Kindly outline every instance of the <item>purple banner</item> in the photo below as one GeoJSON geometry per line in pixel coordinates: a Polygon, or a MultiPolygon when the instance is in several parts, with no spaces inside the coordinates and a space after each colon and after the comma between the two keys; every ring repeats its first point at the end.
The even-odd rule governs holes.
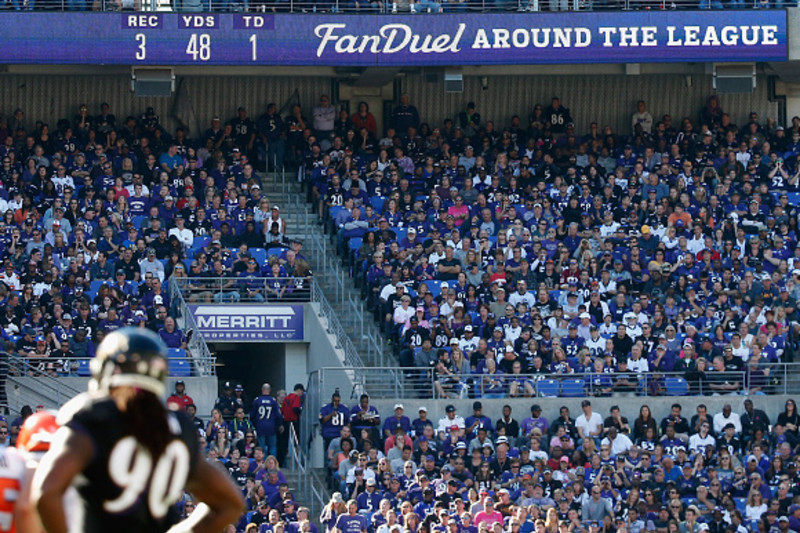
{"type": "Polygon", "coordinates": [[[304,340],[303,305],[237,305],[233,304],[219,305],[188,305],[194,317],[198,328],[207,342],[255,342],[268,341],[283,342],[304,340]]]}
{"type": "Polygon", "coordinates": [[[623,12],[453,14],[404,16],[373,15],[231,14],[8,13],[0,13],[0,43],[4,63],[166,65],[287,65],[374,66],[483,65],[655,62],[730,62],[783,61],[787,60],[787,27],[785,10],[713,11],[645,11],[623,12]],[[76,50],[92,50],[86,55],[76,50]]]}

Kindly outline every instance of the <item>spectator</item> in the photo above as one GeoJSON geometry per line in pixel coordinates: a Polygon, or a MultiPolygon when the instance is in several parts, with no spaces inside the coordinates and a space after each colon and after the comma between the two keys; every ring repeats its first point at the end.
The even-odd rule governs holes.
{"type": "Polygon", "coordinates": [[[261,395],[254,399],[250,413],[250,418],[256,431],[259,446],[273,456],[277,454],[277,435],[285,431],[283,424],[283,420],[279,405],[273,396],[271,396],[271,387],[268,383],[264,383],[261,388],[261,395]]]}
{"type": "Polygon", "coordinates": [[[175,384],[175,390],[172,395],[169,396],[167,400],[167,404],[173,404],[178,406],[182,410],[187,410],[188,405],[194,405],[193,399],[185,392],[185,382],[182,380],[178,380],[175,384]]]}
{"type": "Polygon", "coordinates": [[[167,346],[169,348],[186,349],[187,345],[186,339],[182,331],[177,328],[174,318],[170,317],[166,317],[164,321],[164,327],[158,330],[158,334],[167,346]]]}

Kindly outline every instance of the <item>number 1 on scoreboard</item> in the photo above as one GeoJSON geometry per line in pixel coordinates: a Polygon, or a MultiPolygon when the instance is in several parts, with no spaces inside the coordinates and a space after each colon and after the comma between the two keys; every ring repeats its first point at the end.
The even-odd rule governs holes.
{"type": "Polygon", "coordinates": [[[251,60],[256,62],[257,58],[257,38],[256,34],[251,34],[249,41],[251,44],[251,60]]]}

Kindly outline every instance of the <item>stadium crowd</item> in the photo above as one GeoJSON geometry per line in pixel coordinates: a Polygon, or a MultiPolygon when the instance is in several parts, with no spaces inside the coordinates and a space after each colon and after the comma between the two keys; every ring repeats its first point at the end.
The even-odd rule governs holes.
{"type": "Polygon", "coordinates": [[[289,242],[280,209],[264,195],[252,162],[265,141],[265,122],[250,119],[243,107],[225,124],[215,117],[207,130],[190,138],[182,127],[168,134],[152,108],[119,121],[105,102],[94,115],[82,104],[73,118],[58,120],[55,125],[28,119],[21,108],[0,119],[0,283],[0,330],[7,353],[33,361],[40,370],[56,376],[84,371],[72,359],[92,357],[96,346],[107,333],[128,324],[152,329],[180,356],[191,332],[183,332],[176,324],[176,303],[168,287],[169,278],[191,287],[192,301],[269,301],[307,288],[310,271],[298,241],[289,242]]]}
{"type": "Polygon", "coordinates": [[[613,405],[608,414],[594,411],[590,400],[582,400],[579,414],[562,405],[556,418],[543,417],[541,405],[532,404],[529,414],[515,418],[511,405],[502,406],[502,416],[494,422],[484,413],[481,401],[474,401],[471,413],[461,413],[450,403],[439,420],[422,405],[415,416],[398,403],[392,413],[379,413],[365,394],[350,409],[342,403],[337,391],[318,414],[334,493],[319,519],[329,533],[477,532],[496,533],[645,533],[695,533],[800,532],[800,478],[798,474],[798,412],[792,399],[774,421],[749,397],[741,404],[725,404],[720,412],[712,414],[702,402],[691,415],[676,402],[663,420],[655,419],[648,406],[626,408],[613,405]]]}
{"type": "Polygon", "coordinates": [[[577,132],[569,109],[556,97],[547,105],[536,105],[525,121],[517,114],[504,127],[483,119],[475,103],[438,125],[424,122],[406,94],[389,119],[386,135],[378,137],[371,112],[363,102],[351,117],[344,110],[325,123],[316,111],[328,105],[324,99],[314,111],[316,136],[301,151],[308,196],[331,233],[403,366],[432,369],[438,394],[447,397],[536,395],[536,379],[549,375],[580,377],[588,372],[585,392],[604,396],[616,391],[663,394],[670,384],[654,378],[642,386],[636,375],[678,373],[684,393],[766,393],[776,385],[775,363],[791,361],[798,335],[800,256],[796,235],[800,179],[800,116],[785,127],[753,113],[738,127],[713,94],[696,116],[674,120],[668,113],[655,120],[641,100],[631,118],[629,131],[621,132],[593,121],[586,132],[577,132]]]}

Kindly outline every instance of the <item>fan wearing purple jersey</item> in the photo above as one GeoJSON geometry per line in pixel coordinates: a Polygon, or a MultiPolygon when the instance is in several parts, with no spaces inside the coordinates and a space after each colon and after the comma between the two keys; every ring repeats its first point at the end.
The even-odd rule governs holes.
{"type": "Polygon", "coordinates": [[[283,420],[279,405],[277,401],[271,394],[271,387],[269,383],[264,383],[261,388],[261,395],[254,399],[251,410],[250,415],[251,420],[256,429],[258,442],[261,447],[271,455],[277,455],[277,432],[283,432],[283,420]]]}
{"type": "Polygon", "coordinates": [[[347,514],[343,514],[338,517],[335,524],[334,533],[366,533],[367,529],[367,522],[364,516],[358,514],[358,505],[356,500],[350,499],[347,504],[347,514]]]}

